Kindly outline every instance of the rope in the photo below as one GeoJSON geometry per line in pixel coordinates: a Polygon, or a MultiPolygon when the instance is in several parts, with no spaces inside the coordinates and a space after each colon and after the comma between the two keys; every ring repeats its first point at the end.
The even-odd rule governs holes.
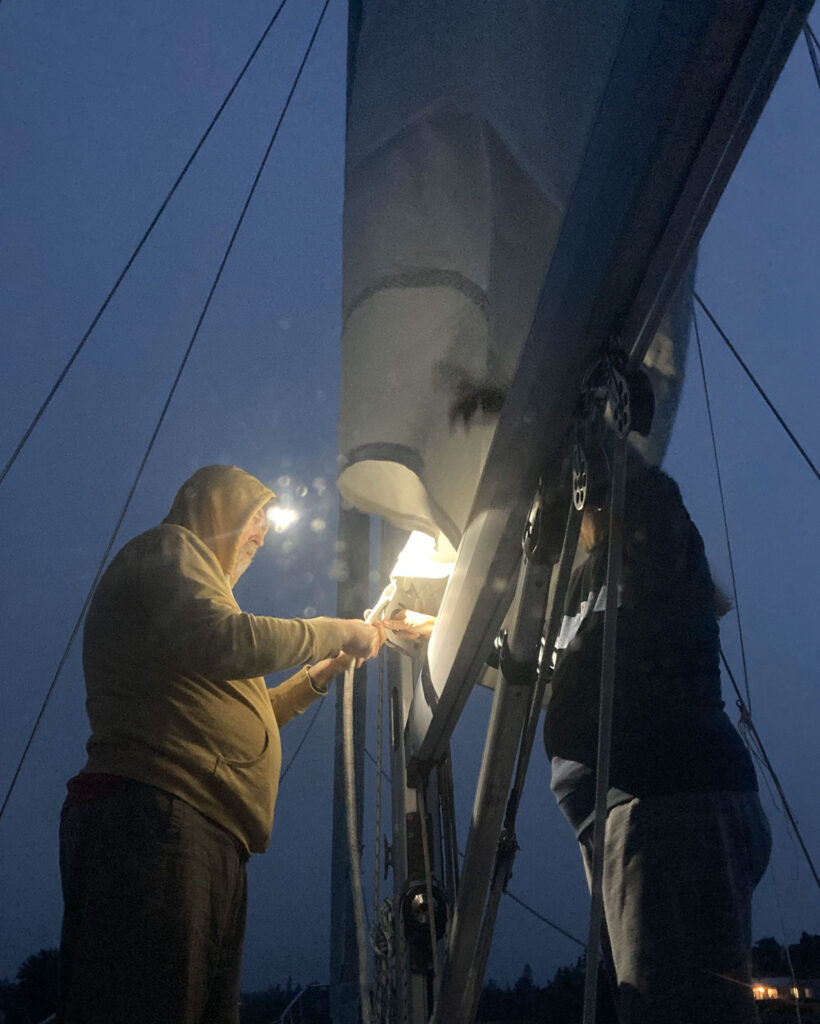
{"type": "Polygon", "coordinates": [[[454,787],[450,749],[448,744],[447,753],[438,767],[437,776],[442,822],[442,839],[444,850],[444,862],[447,890],[452,899],[456,899],[459,885],[459,871],[454,787]]]}
{"type": "Polygon", "coordinates": [[[371,1024],[370,1001],[367,972],[367,960],[366,929],[360,855],[358,840],[358,820],[356,796],[353,697],[355,670],[355,663],[344,674],[343,697],[343,754],[346,812],[348,856],[358,955],[358,983],[362,1024],[371,1024]]]}
{"type": "Polygon", "coordinates": [[[596,1012],[599,950],[604,916],[603,890],[604,850],[612,732],[612,718],[614,699],[615,649],[617,634],[618,596],[621,572],[623,533],[622,526],[626,469],[626,443],[624,438],[614,438],[607,561],[606,592],[599,712],[598,748],[596,768],[595,813],[593,828],[593,849],[590,886],[591,898],[589,929],[587,944],[583,1015],[583,1024],[594,1024],[596,1012]]]}
{"type": "Polygon", "coordinates": [[[436,906],[434,901],[432,883],[432,868],[430,854],[429,835],[427,827],[427,804],[426,797],[427,779],[417,788],[417,796],[420,824],[420,832],[423,856],[425,879],[425,888],[428,907],[428,922],[431,947],[431,954],[433,974],[433,1005],[437,1001],[440,989],[441,977],[436,930],[435,910],[436,906]]]}
{"type": "Polygon", "coordinates": [[[326,0],[290,91],[281,112],[209,292],[204,306],[179,366],[159,417],[128,494],[73,629],[51,682],[0,809],[1,820],[48,704],[73,645],[93,595],[104,569],[158,436],[226,264],[258,184],[283,120],[312,48],[329,3],[326,0]]]}
{"type": "Polygon", "coordinates": [[[295,750],[284,769],[282,770],[279,781],[280,787],[291,768],[309,735],[325,703],[325,699],[321,699],[318,703],[316,708],[295,750]]]}
{"type": "Polygon", "coordinates": [[[807,21],[804,26],[803,31],[813,68],[818,88],[820,88],[820,62],[818,59],[818,50],[820,50],[820,43],[807,21]]]}
{"type": "MultiPolygon", "coordinates": [[[[348,856],[350,873],[351,896],[354,913],[358,961],[358,982],[362,1019],[362,1024],[371,1024],[371,1010],[367,971],[367,934],[361,864],[361,852],[359,846],[357,800],[355,770],[353,689],[355,669],[353,664],[344,674],[342,727],[344,782],[348,856]]],[[[371,624],[383,613],[395,593],[395,583],[391,581],[384,590],[375,606],[365,613],[364,621],[371,624]]],[[[374,924],[377,907],[373,906],[374,924]]]]}
{"type": "Polygon", "coordinates": [[[718,486],[721,504],[725,536],[729,561],[733,595],[741,653],[747,706],[751,712],[751,698],[740,607],[727,513],[713,419],[696,310],[693,308],[693,320],[702,378],[718,486]]]}
{"type": "Polygon", "coordinates": [[[282,0],[217,110],[151,221],[93,318],[89,326],[26,430],[0,474],[0,486],[48,407],[134,262],[214,127],[278,17],[287,0],[282,0]]]}
{"type": "Polygon", "coordinates": [[[393,983],[393,976],[395,968],[395,955],[393,943],[394,935],[394,918],[392,900],[385,900],[379,908],[374,908],[374,922],[371,934],[371,943],[374,959],[374,992],[373,999],[374,1017],[381,1024],[392,1024],[395,1018],[395,989],[393,983]]]}
{"type": "Polygon", "coordinates": [[[375,811],[375,841],[374,858],[373,909],[374,929],[376,922],[376,916],[380,901],[381,838],[382,818],[382,784],[383,731],[384,665],[385,653],[383,648],[379,656],[378,673],[377,730],[378,756],[376,778],[375,811]]]}
{"type": "Polygon", "coordinates": [[[796,448],[808,465],[815,476],[820,480],[820,472],[796,437],[739,354],[711,312],[700,297],[697,292],[693,290],[693,297],[701,307],[733,355],[768,406],[796,448]]]}
{"type": "MultiPolygon", "coordinates": [[[[378,768],[379,763],[376,757],[371,753],[369,749],[365,748],[365,754],[373,764],[375,766],[378,768]]],[[[389,774],[382,769],[379,769],[382,778],[390,784],[391,778],[389,774]]]]}
{"type": "Polygon", "coordinates": [[[531,914],[537,919],[551,928],[583,949],[586,948],[584,942],[547,918],[510,891],[506,890],[505,895],[531,914]]]}
{"type": "Polygon", "coordinates": [[[795,1013],[797,1024],[802,1024],[802,1017],[800,1011],[800,994],[790,950],[786,938],[784,918],[779,892],[774,871],[770,871],[769,875],[777,909],[782,944],[795,997],[795,1013]]]}
{"type": "Polygon", "coordinates": [[[733,561],[726,509],[720,471],[719,461],[704,364],[700,336],[696,314],[693,309],[693,319],[702,375],[719,489],[731,571],[734,599],[736,608],[744,677],[744,682],[747,698],[745,702],[722,648],[720,653],[722,661],[736,694],[738,705],[741,715],[741,728],[754,743],[757,749],[756,755],[770,775],[779,795],[786,817],[800,845],[816,883],[820,890],[820,878],[805,843],[784,791],[769,759],[752,718],[751,711],[750,690],[733,561]]]}
{"type": "Polygon", "coordinates": [[[721,659],[729,677],[738,699],[738,705],[741,711],[742,725],[753,739],[763,763],[773,782],[780,798],[785,815],[802,850],[812,875],[819,890],[820,888],[820,876],[804,841],[797,822],[779,779],[773,767],[751,716],[743,701],[739,688],[723,651],[721,649],[721,659]]]}

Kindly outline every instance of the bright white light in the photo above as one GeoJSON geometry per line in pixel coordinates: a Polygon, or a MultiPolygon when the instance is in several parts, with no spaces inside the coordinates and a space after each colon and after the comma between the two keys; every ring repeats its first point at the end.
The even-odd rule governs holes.
{"type": "Polygon", "coordinates": [[[281,507],[272,507],[267,510],[267,517],[276,532],[283,532],[288,529],[291,525],[297,521],[298,515],[296,511],[292,509],[281,507]]]}
{"type": "Polygon", "coordinates": [[[391,578],[400,577],[439,579],[446,578],[452,574],[454,562],[442,562],[437,556],[436,547],[434,538],[420,531],[413,531],[401,552],[391,573],[391,578]]]}

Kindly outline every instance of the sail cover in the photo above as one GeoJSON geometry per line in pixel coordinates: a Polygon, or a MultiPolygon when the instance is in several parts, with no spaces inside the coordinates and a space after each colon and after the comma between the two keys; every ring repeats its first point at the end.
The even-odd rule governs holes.
{"type": "MultiPolygon", "coordinates": [[[[344,249],[342,368],[339,488],[344,498],[363,512],[383,515],[398,526],[433,534],[442,560],[450,560],[465,528],[499,409],[515,371],[630,6],[628,0],[513,0],[428,0],[424,4],[384,0],[352,0],[350,19],[344,249]]],[[[680,375],[673,339],[686,336],[686,309],[677,308],[648,355],[660,405],[672,406],[680,375]],[[672,389],[671,403],[658,391],[672,389]]]]}

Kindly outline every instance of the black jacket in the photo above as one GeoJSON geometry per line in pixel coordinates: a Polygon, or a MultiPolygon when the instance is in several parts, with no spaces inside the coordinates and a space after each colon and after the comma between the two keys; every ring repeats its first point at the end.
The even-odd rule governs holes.
{"type": "MultiPolygon", "coordinates": [[[[701,537],[687,513],[675,483],[659,470],[640,467],[628,477],[624,515],[624,555],[618,617],[610,786],[636,797],[680,792],[755,791],[757,784],[751,759],[724,710],[720,687],[718,629],[714,611],[715,594],[701,537]]],[[[598,716],[606,579],[607,543],[599,544],[572,576],[558,642],[544,733],[547,754],[595,768],[598,736],[598,716]]]]}

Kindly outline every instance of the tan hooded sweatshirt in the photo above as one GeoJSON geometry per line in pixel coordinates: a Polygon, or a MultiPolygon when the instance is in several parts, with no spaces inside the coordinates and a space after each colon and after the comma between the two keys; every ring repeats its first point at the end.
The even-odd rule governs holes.
{"type": "Polygon", "coordinates": [[[338,653],[340,645],[339,631],[331,619],[283,619],[242,613],[232,594],[238,538],[249,519],[274,496],[260,481],[234,466],[210,466],[198,471],[182,486],[165,521],[126,544],[103,575],[89,608],[84,635],[84,663],[91,734],[85,771],[120,775],[152,785],[180,797],[235,835],[252,852],[263,852],[269,844],[281,762],[279,726],[304,710],[317,697],[304,670],[274,689],[267,689],[263,675],[338,653]]]}

